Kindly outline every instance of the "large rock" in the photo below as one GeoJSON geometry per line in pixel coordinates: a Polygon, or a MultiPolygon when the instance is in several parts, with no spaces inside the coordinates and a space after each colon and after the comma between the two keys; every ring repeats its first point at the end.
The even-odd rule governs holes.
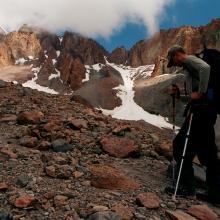
{"type": "Polygon", "coordinates": [[[72,150],[73,146],[70,144],[64,139],[58,139],[52,142],[53,151],[54,150],[56,152],[66,152],[72,150]]]}
{"type": "Polygon", "coordinates": [[[175,220],[195,220],[197,219],[188,214],[180,210],[175,210],[177,211],[166,211],[166,215],[170,217],[170,219],[175,220]]]}
{"type": "Polygon", "coordinates": [[[136,201],[137,199],[137,203],[149,209],[156,209],[160,207],[160,204],[161,202],[159,197],[153,193],[147,192],[149,193],[142,193],[138,195],[136,201]]]}
{"type": "Polygon", "coordinates": [[[29,111],[29,112],[27,111],[19,114],[17,120],[18,123],[21,124],[35,124],[39,123],[43,120],[44,116],[45,115],[42,112],[38,111],[33,110],[35,111],[29,111]]]}
{"type": "Polygon", "coordinates": [[[188,213],[193,216],[200,220],[217,220],[219,219],[216,213],[212,210],[206,205],[194,205],[189,208],[188,213]]]}
{"type": "Polygon", "coordinates": [[[110,166],[104,165],[92,165],[94,166],[90,166],[89,169],[91,173],[91,185],[97,188],[112,189],[122,189],[126,190],[131,189],[138,189],[142,186],[140,184],[131,179],[127,177],[118,170],[117,169],[110,166]]]}
{"type": "Polygon", "coordinates": [[[105,109],[112,110],[116,107],[121,105],[121,99],[117,96],[117,92],[114,88],[118,87],[121,84],[123,84],[123,81],[118,71],[109,66],[104,66],[106,67],[102,67],[99,71],[95,70],[91,70],[90,75],[90,79],[79,89],[74,92],[74,97],[81,97],[81,98],[85,103],[89,103],[90,106],[101,108],[105,109]]]}
{"type": "Polygon", "coordinates": [[[106,137],[101,140],[101,144],[104,151],[108,153],[109,155],[120,158],[124,158],[130,156],[137,156],[139,153],[139,148],[135,143],[134,141],[126,137],[121,138],[117,137],[106,137]]]}
{"type": "MultiPolygon", "coordinates": [[[[169,89],[170,89],[172,84],[177,84],[184,95],[184,83],[185,79],[183,74],[170,74],[172,75],[165,74],[167,75],[163,75],[150,79],[146,80],[142,80],[136,83],[135,90],[135,102],[139,105],[146,111],[151,113],[160,115],[164,117],[168,117],[172,123],[173,112],[172,99],[169,93],[169,89]]],[[[175,115],[176,123],[181,124],[183,120],[183,114],[186,102],[183,98],[176,100],[175,115]]]]}

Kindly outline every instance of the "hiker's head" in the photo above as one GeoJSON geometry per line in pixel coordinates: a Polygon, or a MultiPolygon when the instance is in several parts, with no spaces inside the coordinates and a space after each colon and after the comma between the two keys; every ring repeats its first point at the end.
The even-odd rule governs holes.
{"type": "Polygon", "coordinates": [[[184,48],[178,45],[176,45],[169,49],[167,56],[168,62],[168,63],[167,67],[169,68],[173,66],[182,66],[184,61],[185,61],[187,55],[184,48]]]}

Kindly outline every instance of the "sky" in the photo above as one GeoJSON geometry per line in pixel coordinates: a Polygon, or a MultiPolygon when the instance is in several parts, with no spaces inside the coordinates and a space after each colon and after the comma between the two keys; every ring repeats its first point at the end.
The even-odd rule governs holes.
{"type": "MultiPolygon", "coordinates": [[[[175,27],[179,27],[185,25],[189,25],[198,26],[205,25],[210,22],[214,18],[220,18],[220,0],[178,0],[172,4],[167,7],[164,12],[163,17],[159,26],[160,29],[166,29],[175,27]]],[[[95,39],[100,43],[109,51],[111,51],[118,47],[123,46],[127,48],[127,49],[131,48],[134,44],[140,40],[145,39],[150,37],[150,35],[143,24],[127,24],[124,28],[117,32],[109,39],[106,39],[99,37],[95,39]]]]}
{"type": "Polygon", "coordinates": [[[103,45],[109,52],[117,47],[122,46],[129,48],[142,39],[147,39],[161,28],[166,29],[172,27],[177,27],[183,25],[194,25],[194,26],[207,24],[213,18],[220,17],[220,0],[131,0],[45,0],[0,0],[0,26],[9,31],[18,30],[23,24],[27,24],[33,26],[41,27],[55,33],[61,33],[66,30],[72,31],[80,34],[86,37],[93,38],[103,45]]]}

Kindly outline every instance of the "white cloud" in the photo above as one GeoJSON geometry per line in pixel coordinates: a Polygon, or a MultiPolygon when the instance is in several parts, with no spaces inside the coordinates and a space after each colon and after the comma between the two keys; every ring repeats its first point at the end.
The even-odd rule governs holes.
{"type": "Polygon", "coordinates": [[[164,8],[176,0],[6,0],[0,0],[0,24],[7,29],[12,30],[18,29],[21,25],[25,23],[45,28],[53,31],[57,31],[67,29],[74,31],[86,36],[92,37],[97,36],[108,37],[112,35],[114,31],[119,29],[128,22],[141,23],[145,25],[147,30],[151,33],[154,33],[157,29],[162,16],[165,10],[164,8]]]}

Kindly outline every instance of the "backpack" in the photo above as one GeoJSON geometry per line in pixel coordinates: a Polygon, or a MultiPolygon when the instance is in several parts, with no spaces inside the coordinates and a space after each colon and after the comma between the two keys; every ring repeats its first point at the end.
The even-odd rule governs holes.
{"type": "Polygon", "coordinates": [[[211,95],[212,98],[211,98],[214,102],[216,106],[218,114],[220,114],[220,51],[219,51],[215,49],[209,49],[205,48],[199,55],[200,58],[210,65],[211,69],[209,82],[207,95],[208,99],[211,95]]]}

